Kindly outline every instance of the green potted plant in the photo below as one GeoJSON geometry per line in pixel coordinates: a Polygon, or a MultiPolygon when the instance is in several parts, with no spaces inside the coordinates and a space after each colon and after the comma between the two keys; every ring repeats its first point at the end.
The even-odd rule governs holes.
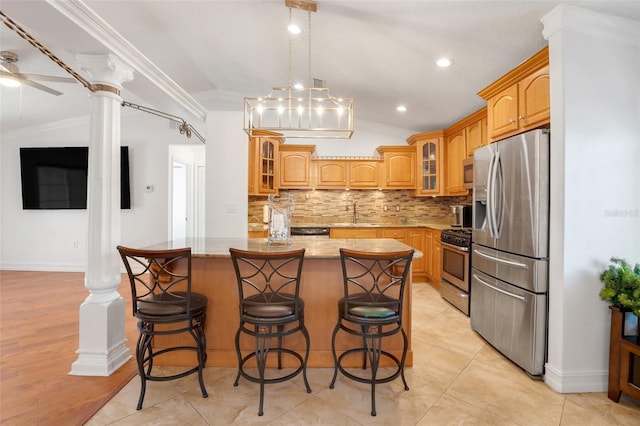
{"type": "Polygon", "coordinates": [[[634,268],[624,259],[611,257],[611,263],[606,270],[601,273],[600,280],[605,284],[599,293],[600,298],[609,302],[614,306],[619,308],[624,311],[632,311],[636,316],[640,316],[640,264],[635,264],[634,268]]]}

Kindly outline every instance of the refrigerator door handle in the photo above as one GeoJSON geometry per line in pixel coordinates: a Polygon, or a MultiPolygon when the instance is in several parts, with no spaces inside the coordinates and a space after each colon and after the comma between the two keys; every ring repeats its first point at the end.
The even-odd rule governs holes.
{"type": "Polygon", "coordinates": [[[493,209],[495,229],[495,237],[499,238],[502,232],[504,217],[505,204],[504,181],[502,163],[499,150],[496,154],[493,182],[494,187],[494,209],[493,209]]]}
{"type": "Polygon", "coordinates": [[[496,231],[495,216],[495,188],[494,184],[495,180],[495,170],[496,164],[497,152],[493,153],[489,162],[487,184],[487,209],[486,218],[489,230],[489,234],[492,239],[497,237],[496,231]]]}
{"type": "Polygon", "coordinates": [[[474,273],[473,277],[482,284],[492,289],[493,290],[518,300],[524,303],[526,303],[526,299],[523,297],[504,290],[498,288],[488,283],[480,278],[475,274],[474,273]]]}
{"type": "Polygon", "coordinates": [[[500,263],[506,264],[510,266],[514,266],[525,270],[529,269],[528,265],[518,262],[506,260],[498,258],[495,257],[482,252],[474,248],[473,252],[478,255],[485,258],[495,262],[500,263]]]}

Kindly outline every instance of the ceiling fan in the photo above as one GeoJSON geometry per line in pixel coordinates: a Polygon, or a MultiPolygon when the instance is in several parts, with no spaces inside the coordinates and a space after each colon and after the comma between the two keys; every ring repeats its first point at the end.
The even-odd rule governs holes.
{"type": "Polygon", "coordinates": [[[47,81],[63,83],[77,83],[74,78],[45,75],[21,73],[16,63],[19,58],[16,53],[9,51],[0,51],[0,82],[8,86],[18,87],[21,83],[57,96],[63,93],[36,82],[38,81],[47,81]]]}

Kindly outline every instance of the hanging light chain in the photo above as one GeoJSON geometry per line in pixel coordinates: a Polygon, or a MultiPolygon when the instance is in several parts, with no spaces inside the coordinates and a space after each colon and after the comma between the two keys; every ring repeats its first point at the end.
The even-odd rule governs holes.
{"type": "MultiPolygon", "coordinates": [[[[293,44],[291,31],[288,31],[288,88],[291,89],[293,85],[292,76],[292,44],[293,44]]],[[[292,24],[292,8],[289,8],[289,29],[292,24]]]]}
{"type": "Polygon", "coordinates": [[[311,57],[311,11],[308,11],[308,66],[308,76],[309,88],[315,87],[314,86],[312,78],[311,57]]]}

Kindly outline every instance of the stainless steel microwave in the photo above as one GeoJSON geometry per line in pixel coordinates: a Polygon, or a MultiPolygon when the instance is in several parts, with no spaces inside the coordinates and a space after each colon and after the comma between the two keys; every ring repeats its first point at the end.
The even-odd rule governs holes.
{"type": "Polygon", "coordinates": [[[473,163],[474,157],[467,157],[463,162],[463,187],[466,189],[473,189],[473,163]]]}

